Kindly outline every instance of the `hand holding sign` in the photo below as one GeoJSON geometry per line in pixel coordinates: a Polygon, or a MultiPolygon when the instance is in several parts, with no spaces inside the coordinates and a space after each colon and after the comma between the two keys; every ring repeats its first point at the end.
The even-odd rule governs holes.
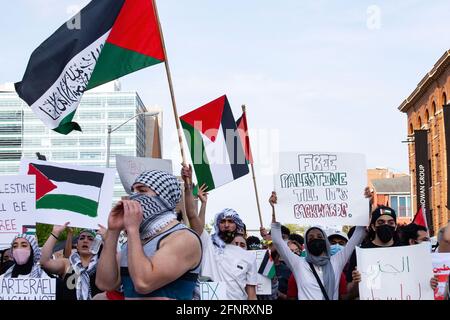
{"type": "Polygon", "coordinates": [[[57,237],[59,237],[61,233],[65,230],[70,223],[71,222],[67,222],[63,225],[54,225],[52,230],[52,234],[57,237]]]}
{"type": "Polygon", "coordinates": [[[269,202],[272,208],[272,223],[276,223],[275,209],[275,205],[277,202],[277,197],[276,192],[272,192],[272,193],[269,199],[269,202]]]}

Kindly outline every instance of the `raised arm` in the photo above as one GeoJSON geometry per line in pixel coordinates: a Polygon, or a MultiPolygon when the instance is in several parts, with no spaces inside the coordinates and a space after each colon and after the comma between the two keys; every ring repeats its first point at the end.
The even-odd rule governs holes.
{"type": "Polygon", "coordinates": [[[351,256],[356,246],[359,246],[362,242],[366,236],[367,232],[366,231],[366,227],[361,226],[355,227],[355,231],[345,247],[339,252],[330,258],[336,261],[336,268],[341,268],[343,269],[345,265],[351,256]]]}
{"type": "Polygon", "coordinates": [[[204,227],[204,220],[202,221],[200,217],[197,213],[195,209],[193,192],[192,177],[192,169],[191,165],[184,165],[181,172],[181,175],[183,179],[185,188],[184,193],[185,191],[185,200],[186,214],[189,221],[190,226],[197,234],[201,235],[203,231],[204,227]]]}
{"type": "Polygon", "coordinates": [[[72,252],[73,233],[73,229],[69,227],[67,229],[67,236],[64,251],[63,249],[63,254],[64,258],[69,258],[72,252]]]}
{"type": "Polygon", "coordinates": [[[52,232],[44,245],[41,252],[41,256],[40,263],[43,269],[49,273],[54,274],[61,276],[65,274],[69,262],[66,258],[52,259],[52,255],[54,247],[60,235],[65,229],[70,222],[66,222],[62,227],[57,225],[53,226],[52,232]]]}

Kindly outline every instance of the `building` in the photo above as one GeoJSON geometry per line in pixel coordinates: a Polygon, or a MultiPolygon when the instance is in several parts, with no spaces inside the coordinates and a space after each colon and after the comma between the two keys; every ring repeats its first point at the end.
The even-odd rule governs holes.
{"type": "MultiPolygon", "coordinates": [[[[73,121],[80,123],[83,132],[74,131],[68,135],[62,135],[49,129],[36,117],[28,106],[17,96],[12,86],[0,86],[0,175],[18,174],[21,157],[36,159],[36,151],[45,156],[48,161],[86,166],[106,167],[107,129],[109,124],[113,128],[122,124],[137,114],[148,111],[136,92],[125,92],[120,90],[120,83],[116,81],[99,87],[84,94],[73,121]]],[[[143,157],[151,155],[158,151],[161,155],[161,144],[154,148],[153,143],[156,138],[159,142],[160,122],[158,118],[162,116],[160,110],[153,109],[148,112],[159,112],[158,116],[139,116],[129,121],[111,134],[111,142],[110,167],[115,167],[115,154],[143,157]]],[[[125,193],[117,175],[114,190],[114,200],[119,200],[125,193]]]]}
{"type": "MultiPolygon", "coordinates": [[[[443,113],[443,106],[447,104],[447,97],[450,92],[450,49],[439,59],[430,72],[427,73],[407,99],[397,108],[402,112],[407,114],[407,125],[408,135],[412,136],[415,130],[423,129],[428,131],[429,165],[430,169],[428,173],[430,184],[429,192],[430,196],[430,210],[433,221],[433,226],[435,231],[449,222],[449,216],[447,206],[447,174],[445,140],[443,113]]],[[[413,144],[410,144],[408,149],[410,173],[412,177],[412,204],[413,212],[417,212],[416,197],[416,186],[415,149],[413,144]]]]}

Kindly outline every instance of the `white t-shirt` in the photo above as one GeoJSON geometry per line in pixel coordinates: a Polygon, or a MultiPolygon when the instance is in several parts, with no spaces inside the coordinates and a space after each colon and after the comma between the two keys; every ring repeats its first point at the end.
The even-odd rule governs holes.
{"type": "Polygon", "coordinates": [[[227,299],[232,300],[247,300],[248,296],[245,290],[246,285],[257,285],[257,277],[256,256],[251,254],[245,250],[235,245],[227,244],[221,254],[219,248],[213,243],[210,235],[204,230],[200,238],[201,238],[203,249],[203,253],[201,271],[201,276],[208,277],[214,281],[218,282],[222,281],[227,283],[227,299]]]}

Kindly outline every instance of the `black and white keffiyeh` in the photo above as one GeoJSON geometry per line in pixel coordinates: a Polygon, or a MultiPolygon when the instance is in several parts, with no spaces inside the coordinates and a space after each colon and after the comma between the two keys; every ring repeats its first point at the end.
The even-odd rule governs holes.
{"type": "Polygon", "coordinates": [[[96,271],[98,259],[98,255],[93,255],[87,267],[83,267],[80,255],[76,251],[70,255],[69,260],[71,265],[77,276],[76,279],[76,290],[77,300],[90,300],[92,299],[90,283],[90,278],[96,271]]]}
{"type": "Polygon", "coordinates": [[[236,225],[236,231],[239,232],[243,232],[244,230],[244,224],[239,215],[235,210],[228,208],[227,208],[222,211],[216,215],[215,220],[214,229],[215,227],[215,232],[212,236],[212,240],[215,245],[220,249],[218,250],[223,250],[224,247],[225,249],[225,242],[221,239],[219,235],[220,231],[220,226],[219,228],[220,221],[226,218],[231,218],[234,222],[236,225]]]}
{"type": "MultiPolygon", "coordinates": [[[[36,240],[36,237],[34,236],[29,235],[25,234],[20,234],[15,237],[11,243],[11,254],[13,251],[13,244],[16,239],[21,238],[25,239],[30,245],[31,249],[33,253],[33,265],[30,272],[29,277],[34,278],[41,278],[43,272],[40,265],[41,251],[36,240]]],[[[13,270],[16,265],[15,264],[9,268],[4,274],[4,278],[10,278],[13,272],[13,270]]]]}

